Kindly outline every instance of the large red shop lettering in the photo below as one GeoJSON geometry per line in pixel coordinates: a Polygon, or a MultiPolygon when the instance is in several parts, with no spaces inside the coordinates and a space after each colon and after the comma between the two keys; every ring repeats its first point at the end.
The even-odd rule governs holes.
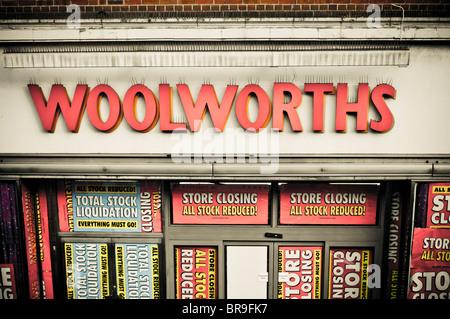
{"type": "MultiPolygon", "coordinates": [[[[71,102],[64,85],[56,84],[52,86],[47,102],[42,90],[38,85],[30,84],[28,87],[44,128],[47,132],[54,132],[59,115],[61,111],[70,132],[78,132],[85,109],[93,126],[103,132],[111,132],[119,126],[123,117],[134,130],[141,132],[149,132],[160,119],[160,131],[186,131],[188,124],[191,131],[199,131],[206,110],[209,111],[215,130],[221,133],[224,129],[233,104],[236,99],[235,111],[238,121],[245,130],[257,132],[266,127],[272,115],[272,130],[277,131],[284,131],[284,118],[286,114],[293,131],[302,132],[303,128],[299,115],[296,110],[302,102],[302,92],[299,87],[291,83],[273,83],[273,104],[267,94],[259,85],[251,84],[246,86],[238,93],[238,85],[228,85],[220,104],[213,85],[202,85],[195,103],[187,84],[178,84],[177,89],[188,123],[172,123],[172,87],[167,84],[159,84],[159,101],[149,88],[140,84],[132,85],[126,93],[122,103],[120,98],[113,88],[105,84],[96,85],[91,91],[87,85],[78,84],[71,102]],[[249,118],[247,112],[249,102],[252,97],[257,99],[259,110],[257,118],[253,123],[249,118]],[[144,98],[146,110],[144,120],[138,120],[136,113],[137,102],[140,97],[144,98]],[[109,117],[103,121],[100,112],[100,103],[103,97],[109,101],[109,117]],[[289,102],[285,102],[285,96],[291,97],[289,102]]],[[[335,131],[340,132],[347,132],[347,114],[356,114],[356,131],[367,132],[368,128],[377,132],[385,132],[391,129],[394,123],[394,117],[384,100],[385,96],[395,98],[395,88],[387,84],[378,85],[371,92],[368,83],[360,83],[358,87],[358,102],[349,103],[347,99],[348,89],[347,83],[338,83],[336,93],[333,83],[306,83],[303,91],[313,95],[313,132],[324,132],[324,108],[326,95],[336,94],[336,108],[335,131]],[[380,120],[368,120],[370,99],[380,116],[380,120]]]]}

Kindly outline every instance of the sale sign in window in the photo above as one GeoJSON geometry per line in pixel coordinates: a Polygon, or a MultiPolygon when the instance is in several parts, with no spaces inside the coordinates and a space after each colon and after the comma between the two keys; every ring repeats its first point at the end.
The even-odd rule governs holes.
{"type": "Polygon", "coordinates": [[[321,293],[321,289],[322,247],[285,246],[280,246],[278,252],[278,299],[320,299],[321,293]]]}
{"type": "Polygon", "coordinates": [[[240,184],[232,185],[194,184],[189,185],[183,184],[179,184],[173,186],[172,194],[173,224],[268,224],[268,185],[244,185],[240,184]]]}
{"type": "Polygon", "coordinates": [[[67,295],[68,299],[104,299],[110,295],[108,260],[108,249],[107,244],[97,243],[64,243],[65,256],[67,295]]]}
{"type": "Polygon", "coordinates": [[[305,224],[312,225],[316,224],[341,225],[375,225],[377,213],[377,200],[378,186],[365,184],[357,185],[336,185],[321,183],[312,184],[298,183],[289,183],[280,186],[280,224],[305,224]]]}
{"type": "Polygon", "coordinates": [[[373,254],[371,249],[336,248],[330,250],[330,252],[328,299],[369,299],[368,274],[368,267],[372,262],[373,254]]]}
{"type": "Polygon", "coordinates": [[[159,264],[158,244],[115,244],[116,270],[117,295],[123,299],[160,299],[159,264]]]}
{"type": "Polygon", "coordinates": [[[59,181],[58,186],[58,206],[61,231],[90,232],[96,231],[111,232],[138,232],[142,233],[161,232],[161,194],[159,182],[107,182],[85,181],[59,181]]]}
{"type": "Polygon", "coordinates": [[[450,183],[433,183],[429,185],[428,197],[427,222],[427,227],[432,228],[450,228],[450,183]]]}
{"type": "Polygon", "coordinates": [[[216,299],[217,295],[217,248],[211,247],[175,247],[176,285],[176,299],[216,299]]]}
{"type": "Polygon", "coordinates": [[[17,299],[16,288],[15,278],[14,273],[14,265],[12,264],[0,264],[0,300],[5,299],[17,299]]]}
{"type": "Polygon", "coordinates": [[[414,231],[410,267],[410,282],[411,282],[408,299],[450,299],[450,229],[446,228],[442,229],[424,228],[415,228],[414,231]]]}

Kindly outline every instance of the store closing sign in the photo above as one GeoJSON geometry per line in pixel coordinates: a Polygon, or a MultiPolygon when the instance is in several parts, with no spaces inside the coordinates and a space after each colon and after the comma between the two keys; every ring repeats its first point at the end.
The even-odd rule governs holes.
{"type": "Polygon", "coordinates": [[[328,293],[328,299],[369,299],[369,289],[368,280],[369,276],[368,269],[372,261],[372,251],[369,249],[334,248],[330,250],[329,284],[328,293]]]}
{"type": "Polygon", "coordinates": [[[211,247],[176,247],[175,252],[176,278],[176,299],[216,299],[217,295],[217,248],[211,247]]]}
{"type": "Polygon", "coordinates": [[[419,228],[415,228],[414,231],[411,259],[411,268],[432,267],[450,267],[450,229],[439,229],[419,228]]]}
{"type": "Polygon", "coordinates": [[[280,246],[278,252],[278,299],[320,299],[321,287],[321,273],[322,251],[322,247],[283,246],[280,246]]]}
{"type": "Polygon", "coordinates": [[[321,224],[344,225],[372,225],[376,224],[378,186],[374,185],[345,185],[289,183],[280,186],[280,224],[321,224]]]}
{"type": "Polygon", "coordinates": [[[16,288],[15,278],[14,271],[14,265],[12,264],[0,264],[0,300],[5,299],[17,299],[16,288]]]}
{"type": "Polygon", "coordinates": [[[411,259],[410,279],[411,283],[408,298],[411,299],[450,299],[450,229],[415,228],[414,232],[411,259]]]}
{"type": "Polygon", "coordinates": [[[408,296],[409,299],[450,299],[450,267],[426,267],[424,268],[412,268],[410,272],[411,276],[411,284],[408,296]]]}
{"type": "Polygon", "coordinates": [[[429,185],[427,219],[427,227],[436,228],[450,228],[450,183],[433,183],[429,185]]]}
{"type": "Polygon", "coordinates": [[[178,184],[173,186],[172,192],[173,210],[173,222],[176,224],[268,224],[268,185],[239,185],[189,184],[178,184]]]}
{"type": "MultiPolygon", "coordinates": [[[[301,105],[303,92],[294,83],[273,83],[273,104],[266,91],[258,85],[251,83],[238,92],[238,85],[228,85],[221,101],[219,102],[213,85],[202,85],[195,103],[188,85],[180,83],[176,86],[188,123],[175,123],[171,122],[172,106],[172,87],[167,84],[159,84],[159,101],[149,88],[141,84],[135,84],[128,89],[123,98],[123,103],[114,89],[106,84],[100,84],[91,89],[86,84],[77,84],[72,100],[68,95],[64,86],[59,84],[53,84],[47,100],[40,86],[29,83],[28,88],[44,128],[47,132],[54,132],[60,112],[62,113],[69,130],[78,133],[85,108],[90,121],[95,128],[103,132],[112,132],[119,126],[123,116],[133,130],[147,132],[153,129],[159,118],[161,131],[186,131],[188,126],[194,132],[199,130],[207,109],[210,114],[216,131],[223,132],[234,102],[236,116],[241,126],[246,130],[257,132],[266,127],[271,118],[273,119],[272,127],[273,131],[283,131],[285,113],[293,130],[299,132],[303,131],[301,120],[296,110],[301,105]],[[247,111],[251,97],[257,98],[259,111],[256,120],[252,121],[247,111]],[[146,112],[142,120],[138,119],[135,111],[137,100],[142,97],[144,99],[146,112]],[[100,102],[104,97],[109,103],[109,113],[106,120],[101,119],[100,102]],[[285,95],[291,96],[290,102],[285,102],[285,95]]],[[[386,132],[394,126],[394,118],[385,101],[385,97],[395,98],[396,91],[393,86],[386,84],[377,85],[371,92],[368,83],[359,83],[358,88],[358,102],[348,103],[348,83],[339,83],[336,87],[331,83],[305,83],[304,88],[305,93],[313,94],[313,132],[322,132],[324,125],[324,108],[326,95],[336,94],[336,111],[335,128],[337,132],[347,132],[347,113],[357,113],[356,131],[367,132],[369,128],[377,132],[386,132]],[[371,100],[381,119],[369,119],[369,110],[371,100]]]]}

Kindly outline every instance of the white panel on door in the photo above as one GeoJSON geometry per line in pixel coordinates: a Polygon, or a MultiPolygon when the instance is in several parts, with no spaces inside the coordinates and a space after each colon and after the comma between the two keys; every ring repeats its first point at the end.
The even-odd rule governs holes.
{"type": "Polygon", "coordinates": [[[268,274],[267,270],[268,258],[268,246],[227,246],[226,256],[227,272],[227,299],[267,299],[267,290],[268,274]]]}

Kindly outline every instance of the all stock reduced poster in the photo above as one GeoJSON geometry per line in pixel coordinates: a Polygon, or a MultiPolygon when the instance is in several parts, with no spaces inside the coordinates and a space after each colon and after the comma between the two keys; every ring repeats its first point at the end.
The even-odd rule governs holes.
{"type": "Polygon", "coordinates": [[[67,295],[68,299],[104,299],[110,295],[109,288],[108,251],[107,244],[95,243],[64,243],[65,255],[67,295]]]}
{"type": "Polygon", "coordinates": [[[427,213],[427,227],[432,228],[450,228],[450,183],[433,183],[429,185],[427,204],[428,202],[427,213]]]}
{"type": "Polygon", "coordinates": [[[377,203],[378,185],[370,185],[366,184],[356,185],[309,184],[293,183],[280,185],[280,224],[318,224],[341,225],[376,225],[377,203]]]}
{"type": "Polygon", "coordinates": [[[331,248],[330,253],[329,278],[328,297],[330,299],[368,299],[370,291],[368,285],[368,267],[372,262],[373,254],[371,249],[336,248],[331,248]]]}
{"type": "Polygon", "coordinates": [[[144,233],[161,232],[161,197],[160,184],[156,182],[112,182],[90,181],[58,181],[58,208],[61,231],[73,231],[77,232],[96,231],[119,232],[140,232],[144,233]]]}
{"type": "Polygon", "coordinates": [[[117,295],[123,299],[160,299],[159,263],[158,244],[115,244],[116,268],[116,273],[117,295]]]}
{"type": "Polygon", "coordinates": [[[450,229],[415,228],[414,231],[411,258],[410,283],[410,288],[408,296],[409,299],[450,299],[450,229]]]}
{"type": "Polygon", "coordinates": [[[175,247],[175,254],[176,278],[176,299],[217,299],[217,248],[213,247],[175,247]]]}
{"type": "Polygon", "coordinates": [[[173,220],[173,224],[268,224],[268,185],[244,185],[240,184],[232,185],[198,184],[175,184],[172,189],[172,198],[173,220]]]}
{"type": "Polygon", "coordinates": [[[278,252],[278,299],[320,299],[321,295],[321,279],[322,257],[322,247],[287,246],[280,246],[278,252]]]}

